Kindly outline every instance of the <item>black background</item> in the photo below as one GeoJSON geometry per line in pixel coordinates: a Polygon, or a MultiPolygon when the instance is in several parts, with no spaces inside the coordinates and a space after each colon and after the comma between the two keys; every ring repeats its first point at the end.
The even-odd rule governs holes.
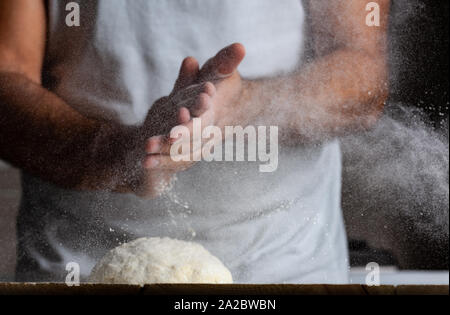
{"type": "MultiPolygon", "coordinates": [[[[390,55],[391,83],[390,100],[394,102],[400,102],[408,106],[414,106],[423,110],[429,118],[429,123],[439,131],[446,135],[448,141],[449,70],[449,0],[392,0],[390,27],[390,55]]],[[[414,231],[409,231],[411,244],[416,244],[408,250],[415,253],[411,259],[415,263],[403,267],[415,269],[448,269],[449,257],[449,239],[427,239],[421,234],[416,235],[414,231]]]]}
{"type": "Polygon", "coordinates": [[[400,102],[421,108],[428,114],[435,127],[448,130],[448,112],[449,96],[448,92],[449,84],[448,74],[449,68],[449,0],[392,0],[390,27],[390,49],[391,75],[391,100],[400,102]]]}
{"type": "MultiPolygon", "coordinates": [[[[389,40],[390,98],[386,105],[386,113],[402,122],[410,118],[397,110],[400,103],[403,107],[420,108],[424,113],[425,122],[433,127],[448,140],[448,127],[449,81],[448,77],[449,65],[449,0],[391,0],[391,7],[389,23],[389,40]]],[[[385,219],[386,215],[395,212],[396,199],[392,197],[381,198],[373,198],[370,192],[377,193],[377,191],[360,186],[358,181],[360,174],[352,173],[353,154],[346,154],[344,149],[343,196],[343,208],[349,230],[366,231],[353,234],[348,230],[350,241],[350,256],[352,266],[364,266],[367,262],[374,261],[388,265],[396,265],[402,269],[425,269],[448,270],[449,252],[448,234],[429,233],[421,230],[405,215],[385,219]],[[370,223],[374,220],[386,222],[389,229],[389,236],[376,230],[379,235],[375,240],[372,234],[374,228],[370,223]],[[355,219],[355,214],[359,214],[359,208],[367,210],[373,216],[355,219]],[[387,240],[392,248],[384,248],[381,239],[387,240]]],[[[449,211],[444,199],[439,203],[431,204],[434,197],[417,200],[411,194],[415,191],[396,187],[387,177],[386,185],[392,185],[392,191],[397,191],[399,200],[403,200],[407,205],[403,207],[413,212],[428,206],[430,211],[438,210],[442,212],[449,211]],[[434,206],[442,206],[448,209],[433,209],[434,206]]],[[[368,164],[368,170],[374,170],[372,159],[362,160],[368,164]]],[[[415,128],[420,126],[412,121],[408,127],[415,128]]],[[[393,142],[386,141],[387,144],[395,144],[395,135],[393,134],[393,142]]],[[[409,170],[416,173],[412,165],[409,170]]],[[[387,145],[384,150],[391,150],[387,145]]],[[[371,176],[369,172],[363,175],[371,176]]],[[[400,201],[398,208],[402,209],[400,201]]],[[[425,180],[422,184],[428,184],[425,180]]]]}

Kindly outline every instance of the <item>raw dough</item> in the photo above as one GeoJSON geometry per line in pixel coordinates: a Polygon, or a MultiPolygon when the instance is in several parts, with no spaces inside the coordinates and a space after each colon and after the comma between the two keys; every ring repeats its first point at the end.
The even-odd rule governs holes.
{"type": "Polygon", "coordinates": [[[99,283],[126,284],[169,283],[232,283],[232,276],[229,270],[224,266],[220,260],[211,254],[200,244],[166,238],[141,238],[117,247],[109,252],[96,264],[91,273],[89,281],[99,283]]]}

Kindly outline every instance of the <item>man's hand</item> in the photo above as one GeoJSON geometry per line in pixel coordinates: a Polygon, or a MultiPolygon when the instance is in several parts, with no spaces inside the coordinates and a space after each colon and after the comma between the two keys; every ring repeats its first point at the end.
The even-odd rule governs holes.
{"type": "Polygon", "coordinates": [[[186,58],[183,62],[174,88],[170,95],[159,99],[152,107],[144,124],[144,134],[150,138],[146,141],[145,148],[146,156],[142,162],[143,170],[136,185],[135,193],[141,196],[148,196],[153,197],[159,195],[168,186],[173,175],[188,168],[194,164],[195,157],[202,151],[192,152],[190,161],[174,161],[170,155],[170,148],[176,139],[170,138],[170,130],[179,126],[186,126],[192,133],[193,127],[193,118],[201,118],[203,128],[212,125],[223,127],[226,122],[232,121],[233,114],[236,110],[237,104],[242,88],[242,80],[236,69],[244,57],[245,51],[242,45],[234,44],[221,50],[216,56],[212,58],[199,70],[197,61],[191,57],[186,58]],[[161,131],[165,133],[157,135],[161,131]]]}
{"type": "MultiPolygon", "coordinates": [[[[233,44],[221,50],[215,57],[207,61],[200,71],[197,70],[195,80],[190,76],[188,80],[180,80],[186,82],[195,84],[188,86],[181,86],[182,89],[175,90],[166,100],[173,99],[177,100],[179,109],[178,118],[179,126],[187,127],[191,135],[193,134],[193,122],[191,118],[201,118],[202,128],[213,125],[222,128],[235,122],[242,111],[239,105],[243,90],[244,83],[240,76],[237,68],[245,56],[245,48],[240,44],[233,44]],[[209,92],[207,93],[197,89],[201,87],[209,92]],[[182,117],[186,119],[179,119],[182,117]]],[[[167,136],[161,136],[153,137],[148,140],[146,147],[146,151],[148,155],[144,164],[147,168],[155,165],[170,165],[180,163],[170,160],[170,148],[175,140],[167,136]]],[[[193,157],[201,152],[192,152],[193,157]]],[[[193,59],[189,63],[194,63],[193,59]]],[[[192,75],[194,71],[189,73],[192,75]]]]}
{"type": "MultiPolygon", "coordinates": [[[[185,106],[196,106],[200,114],[208,109],[209,105],[208,97],[215,93],[215,87],[210,83],[198,84],[194,84],[199,72],[198,62],[193,57],[188,57],[183,60],[178,77],[173,90],[170,95],[157,100],[149,111],[146,119],[138,134],[139,139],[137,142],[141,149],[137,153],[137,159],[141,159],[145,154],[146,151],[159,152],[160,148],[160,144],[168,140],[167,136],[163,135],[176,125],[189,122],[191,118],[189,111],[185,106]],[[141,148],[144,142],[146,148],[141,148]]],[[[138,169],[137,174],[127,186],[131,187],[134,193],[142,197],[155,197],[161,194],[169,185],[174,173],[184,170],[189,167],[192,163],[180,162],[176,163],[168,158],[165,159],[152,159],[148,161],[144,158],[142,163],[137,165],[138,169]]],[[[122,191],[119,187],[118,192],[122,191]]]]}
{"type": "MultiPolygon", "coordinates": [[[[211,101],[213,109],[215,113],[215,126],[222,128],[226,125],[232,125],[238,121],[236,118],[241,114],[242,110],[240,102],[244,89],[244,83],[237,69],[245,56],[245,49],[243,45],[236,43],[224,48],[214,57],[207,61],[200,71],[199,75],[198,82],[210,81],[214,83],[216,90],[215,94],[211,101]]],[[[195,116],[196,114],[195,109],[191,113],[195,116]]]]}
{"type": "MultiPolygon", "coordinates": [[[[224,114],[218,107],[223,107],[233,100],[240,90],[240,77],[236,69],[243,58],[244,52],[242,46],[236,44],[221,50],[216,57],[210,59],[200,71],[197,61],[191,57],[186,58],[183,62],[173,90],[169,96],[162,98],[155,102],[148,114],[141,133],[146,138],[145,151],[147,155],[142,164],[144,168],[138,178],[138,182],[134,183],[134,192],[141,196],[148,196],[153,197],[160,194],[169,184],[170,180],[175,173],[186,169],[192,165],[194,160],[193,156],[188,162],[182,161],[174,161],[170,156],[170,147],[174,141],[169,135],[170,131],[177,126],[183,125],[192,130],[192,118],[197,117],[202,119],[203,126],[216,125],[217,117],[224,114]],[[215,82],[220,88],[220,93],[218,93],[215,85],[209,81],[215,82]]],[[[199,153],[194,151],[194,155],[199,153]]]]}

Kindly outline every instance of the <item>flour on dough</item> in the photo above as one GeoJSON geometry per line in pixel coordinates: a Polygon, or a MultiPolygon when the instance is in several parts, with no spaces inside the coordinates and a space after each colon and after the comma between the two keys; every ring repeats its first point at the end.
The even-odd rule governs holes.
{"type": "Polygon", "coordinates": [[[117,247],[107,253],[94,267],[88,282],[118,284],[135,284],[142,285],[152,283],[232,283],[232,276],[229,270],[224,266],[220,260],[211,254],[200,244],[166,238],[140,238],[117,247]]]}

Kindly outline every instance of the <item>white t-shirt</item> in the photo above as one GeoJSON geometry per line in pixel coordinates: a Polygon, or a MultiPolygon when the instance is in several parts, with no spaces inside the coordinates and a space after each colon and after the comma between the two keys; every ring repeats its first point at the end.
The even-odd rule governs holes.
{"type": "MultiPolygon", "coordinates": [[[[222,261],[231,271],[236,282],[255,283],[347,283],[348,265],[346,239],[340,204],[341,159],[338,141],[333,141],[319,146],[280,148],[278,169],[272,173],[260,173],[256,162],[201,162],[179,175],[172,190],[155,200],[143,200],[133,195],[104,192],[82,192],[68,191],[24,174],[24,193],[19,219],[19,251],[37,263],[35,269],[18,266],[18,270],[24,270],[22,278],[41,272],[48,275],[43,280],[64,281],[66,262],[79,262],[83,276],[88,275],[95,262],[110,248],[142,236],[165,236],[199,242],[222,261]]],[[[68,28],[65,23],[67,1],[48,0],[49,32],[44,74],[49,78],[48,87],[76,109],[88,116],[119,121],[125,124],[137,124],[143,121],[151,104],[171,91],[183,57],[193,56],[203,63],[220,49],[234,42],[242,42],[246,47],[247,55],[239,70],[244,78],[265,77],[290,72],[300,63],[303,47],[304,12],[300,0],[273,1],[269,0],[172,0],[158,1],[136,0],[131,1],[115,0],[80,1],[81,26],[68,28]]]]}

